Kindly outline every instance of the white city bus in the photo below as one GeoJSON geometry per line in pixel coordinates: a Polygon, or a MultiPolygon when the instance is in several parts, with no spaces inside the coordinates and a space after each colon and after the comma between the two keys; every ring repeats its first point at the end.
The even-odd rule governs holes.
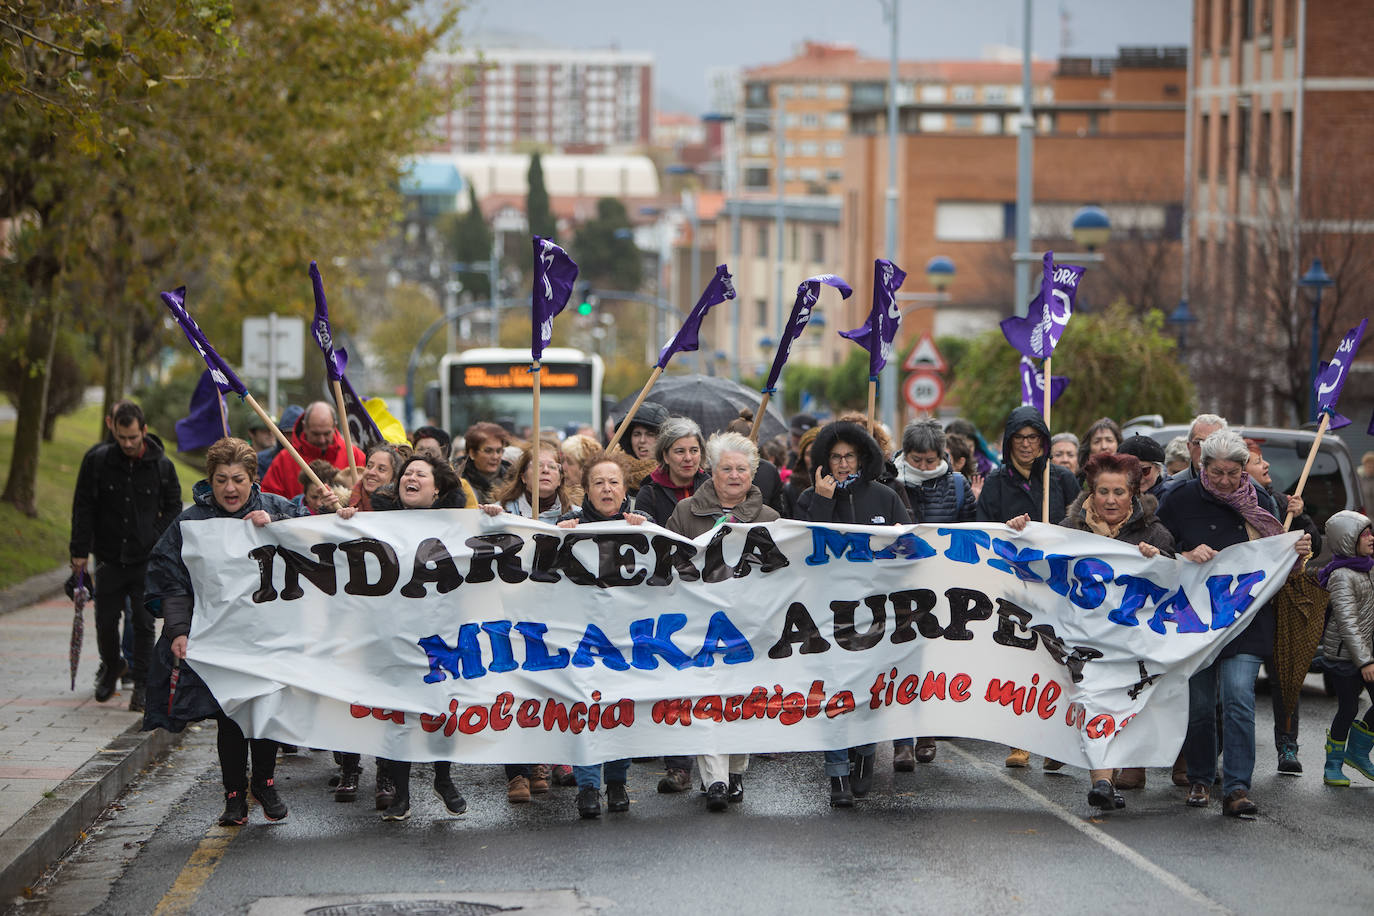
{"type": "MultiPolygon", "coordinates": [[[[512,422],[518,431],[532,424],[532,375],[529,349],[479,348],[445,355],[441,360],[437,404],[426,404],[428,414],[438,417],[442,426],[458,436],[475,421],[512,422]]],[[[560,430],[570,424],[587,424],[600,431],[602,420],[602,391],[604,364],[600,356],[569,348],[547,348],[541,363],[541,426],[560,430]]]]}

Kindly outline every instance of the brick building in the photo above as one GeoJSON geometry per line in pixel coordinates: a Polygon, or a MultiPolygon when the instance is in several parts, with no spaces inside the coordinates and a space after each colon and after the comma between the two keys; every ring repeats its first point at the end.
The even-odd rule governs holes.
{"type": "MultiPolygon", "coordinates": [[[[1177,302],[1179,241],[1182,221],[1186,67],[1186,49],[1124,49],[1113,58],[1064,58],[1058,64],[1048,86],[1049,101],[1036,101],[1031,226],[1034,249],[1074,250],[1069,230],[1074,212],[1088,203],[1104,207],[1113,222],[1113,238],[1104,250],[1105,262],[1089,271],[1079,303],[1090,307],[1123,297],[1137,308],[1172,308],[1177,302]]],[[[1016,102],[984,103],[982,115],[995,117],[997,129],[985,133],[924,131],[936,116],[951,119],[970,113],[968,102],[945,100],[899,106],[898,170],[899,214],[897,263],[910,274],[903,291],[930,291],[922,270],[931,257],[942,254],[954,260],[957,272],[949,304],[915,311],[903,322],[905,340],[931,329],[938,334],[967,334],[990,327],[1013,311],[1012,264],[1016,218],[1016,102]]],[[[839,324],[858,325],[871,300],[872,260],[885,252],[885,194],[887,178],[886,111],[881,105],[851,106],[845,180],[842,185],[844,250],[835,267],[855,284],[856,292],[839,324]]]]}
{"type": "Polygon", "coordinates": [[[480,53],[432,55],[425,65],[430,74],[455,84],[469,81],[462,105],[439,120],[437,151],[454,153],[507,152],[536,148],[567,153],[595,153],[645,147],[650,143],[653,121],[653,57],[649,54],[613,50],[483,49],[480,53]]]}
{"type": "MultiPolygon", "coordinates": [[[[1192,68],[1188,295],[1200,323],[1193,367],[1206,405],[1233,418],[1284,425],[1306,420],[1311,334],[1310,305],[1297,280],[1318,257],[1335,283],[1323,296],[1318,346],[1324,360],[1347,329],[1371,312],[1367,290],[1374,279],[1374,161],[1367,155],[1374,142],[1374,64],[1367,52],[1374,40],[1374,5],[1354,0],[1195,0],[1192,68]]],[[[1342,412],[1363,421],[1374,399],[1374,365],[1359,362],[1342,396],[1342,412]]]]}

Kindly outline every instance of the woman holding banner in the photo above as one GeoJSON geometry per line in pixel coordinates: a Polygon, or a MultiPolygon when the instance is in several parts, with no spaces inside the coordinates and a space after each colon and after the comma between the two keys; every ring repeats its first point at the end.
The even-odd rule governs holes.
{"type": "MultiPolygon", "coordinates": [[[[799,499],[797,518],[806,521],[862,525],[903,525],[912,523],[907,510],[894,491],[878,481],[884,466],[884,457],[876,440],[856,423],[836,422],[823,427],[811,449],[811,463],[814,468],[814,486],[803,493],[799,499]]],[[[875,745],[871,743],[850,749],[829,750],[825,752],[825,769],[830,781],[830,803],[832,807],[852,807],[855,797],[864,797],[871,788],[874,769],[875,745]]]]}
{"type": "MultiPolygon", "coordinates": [[[[242,439],[224,438],[214,443],[206,452],[206,477],[193,487],[194,504],[183,511],[162,534],[150,558],[144,595],[150,611],[164,620],[148,679],[144,730],[160,728],[179,733],[191,722],[214,717],[218,727],[217,746],[225,795],[225,809],[218,822],[223,826],[241,826],[248,821],[247,791],[251,791],[268,820],[277,821],[287,818],[288,810],[273,783],[278,742],[268,739],[247,739],[238,724],[226,716],[207,685],[185,661],[195,599],[190,574],[182,558],[182,522],[221,518],[243,519],[260,528],[279,519],[306,516],[309,510],[280,496],[262,492],[257,482],[258,459],[252,447],[242,439]],[[248,777],[250,756],[252,763],[251,786],[248,777]]],[[[339,510],[340,517],[349,518],[356,510],[348,507],[339,510]]]]}
{"type": "MultiPolygon", "coordinates": [[[[1087,489],[1069,508],[1067,515],[1060,523],[1064,527],[1090,532],[1136,545],[1143,557],[1173,556],[1174,538],[1156,516],[1157,502],[1153,496],[1138,494],[1143,470],[1141,463],[1135,456],[1103,452],[1090,457],[1084,469],[1087,489]]],[[[1100,809],[1108,810],[1126,807],[1118,788],[1142,788],[1145,783],[1145,768],[1122,768],[1118,778],[1111,769],[1090,770],[1092,785],[1088,795],[1089,804],[1100,809]]]]}
{"type": "MultiPolygon", "coordinates": [[[[1253,612],[1246,628],[1223,648],[1217,660],[1191,677],[1189,687],[1189,723],[1183,748],[1190,788],[1186,803],[1193,807],[1208,807],[1217,758],[1217,700],[1220,693],[1222,724],[1223,813],[1229,816],[1253,816],[1259,809],[1249,795],[1255,760],[1254,699],[1258,668],[1273,649],[1276,621],[1272,602],[1253,612]]],[[[1251,455],[1241,436],[1231,429],[1220,429],[1201,442],[1201,473],[1167,491],[1158,513],[1160,521],[1171,531],[1181,556],[1193,562],[1205,563],[1227,546],[1284,533],[1273,499],[1244,471],[1251,455]]],[[[1299,559],[1311,553],[1311,537],[1305,532],[1294,546],[1299,559]]]]}
{"type": "MultiPolygon", "coordinates": [[[[428,453],[412,455],[402,466],[394,492],[379,491],[372,499],[377,510],[401,510],[463,508],[470,505],[458,475],[447,462],[428,453]]],[[[406,820],[410,814],[410,780],[411,762],[387,760],[383,762],[395,789],[394,799],[381,815],[384,821],[406,820]]],[[[467,803],[451,779],[451,761],[435,761],[433,790],[451,814],[460,815],[466,811],[467,803]]]]}
{"type": "Polygon", "coordinates": [[[399,475],[399,470],[404,458],[393,444],[383,442],[374,445],[368,450],[366,464],[349,500],[349,505],[357,507],[360,511],[368,511],[372,509],[371,499],[379,488],[392,486],[399,475]]]}
{"type": "MultiPolygon", "coordinates": [[[[584,469],[583,486],[586,495],[580,511],[567,515],[557,523],[561,528],[575,528],[581,523],[622,520],[632,525],[642,525],[646,516],[631,511],[626,491],[626,459],[622,451],[593,459],[584,469]]],[[[624,758],[599,764],[573,766],[573,773],[578,787],[577,808],[580,817],[592,820],[601,814],[600,791],[604,772],[608,813],[622,813],[629,810],[629,800],[626,785],[630,759],[624,758]]]]}
{"type": "Polygon", "coordinates": [[[489,515],[497,515],[501,510],[528,518],[533,518],[553,524],[572,510],[563,475],[563,468],[558,443],[545,440],[539,443],[537,511],[531,497],[528,480],[535,453],[533,446],[524,450],[510,478],[493,496],[493,503],[481,506],[489,515]]]}
{"type": "MultiPolygon", "coordinates": [[[[679,503],[664,527],[685,537],[695,538],[727,523],[747,524],[775,521],[780,517],[778,512],[765,504],[760,490],[753,482],[760,460],[756,445],[746,436],[734,430],[714,434],[706,443],[707,461],[711,468],[711,477],[701,484],[693,496],[679,503]]],[[[724,811],[730,802],[741,802],[744,796],[743,777],[749,762],[748,754],[698,754],[697,761],[702,783],[707,786],[706,801],[707,809],[714,812],[724,811]]]]}

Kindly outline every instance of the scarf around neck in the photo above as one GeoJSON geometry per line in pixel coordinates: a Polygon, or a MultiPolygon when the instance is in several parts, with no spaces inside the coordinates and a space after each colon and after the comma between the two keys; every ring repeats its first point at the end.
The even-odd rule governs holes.
{"type": "Polygon", "coordinates": [[[1134,501],[1132,507],[1133,511],[1126,516],[1121,522],[1113,526],[1102,519],[1095,513],[1092,505],[1091,498],[1084,500],[1084,516],[1085,522],[1093,532],[1102,536],[1115,539],[1121,530],[1134,513],[1134,501]]]}
{"type": "Polygon", "coordinates": [[[1242,474],[1240,485],[1232,493],[1222,494],[1214,488],[1204,469],[1197,477],[1203,489],[1213,497],[1241,515],[1245,522],[1256,530],[1261,538],[1284,533],[1282,525],[1273,515],[1258,505],[1256,486],[1248,474],[1242,474]]]}
{"type": "Polygon", "coordinates": [[[909,487],[916,487],[923,483],[942,477],[949,472],[948,461],[942,460],[934,470],[925,470],[913,468],[903,459],[899,457],[896,462],[898,480],[903,484],[909,487]]]}
{"type": "Polygon", "coordinates": [[[1319,571],[1317,576],[1319,584],[1324,588],[1328,587],[1329,578],[1337,569],[1346,568],[1359,572],[1367,573],[1374,569],[1374,557],[1356,557],[1337,554],[1330,562],[1319,571]]]}

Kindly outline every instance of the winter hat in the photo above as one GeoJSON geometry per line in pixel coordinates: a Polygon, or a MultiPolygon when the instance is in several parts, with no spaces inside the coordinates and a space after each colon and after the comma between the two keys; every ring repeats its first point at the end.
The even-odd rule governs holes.
{"type": "Polygon", "coordinates": [[[1164,448],[1155,439],[1137,433],[1124,441],[1117,449],[1117,453],[1131,455],[1143,462],[1164,463],[1165,459],[1164,448]]]}

